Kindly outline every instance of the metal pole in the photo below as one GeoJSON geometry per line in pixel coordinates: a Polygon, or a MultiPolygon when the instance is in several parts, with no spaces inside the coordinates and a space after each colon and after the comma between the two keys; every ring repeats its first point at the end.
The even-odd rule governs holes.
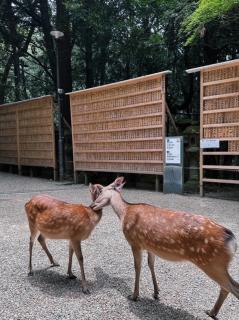
{"type": "Polygon", "coordinates": [[[53,39],[55,40],[56,56],[56,61],[57,81],[57,98],[58,106],[57,110],[58,126],[58,151],[59,171],[59,180],[63,182],[64,176],[64,140],[63,119],[62,114],[64,102],[64,91],[61,87],[60,78],[59,67],[60,69],[59,62],[59,56],[58,39],[53,39]]]}

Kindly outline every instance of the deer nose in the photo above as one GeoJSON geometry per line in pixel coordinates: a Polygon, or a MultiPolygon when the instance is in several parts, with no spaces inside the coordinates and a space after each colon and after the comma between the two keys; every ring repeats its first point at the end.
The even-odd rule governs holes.
{"type": "Polygon", "coordinates": [[[96,203],[92,202],[89,207],[92,208],[94,208],[95,204],[96,203]]]}

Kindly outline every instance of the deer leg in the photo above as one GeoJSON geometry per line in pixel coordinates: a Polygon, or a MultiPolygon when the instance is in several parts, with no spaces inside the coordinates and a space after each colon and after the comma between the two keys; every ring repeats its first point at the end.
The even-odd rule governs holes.
{"type": "Polygon", "coordinates": [[[155,259],[155,255],[149,252],[148,253],[148,265],[151,272],[152,278],[154,289],[154,298],[157,299],[158,299],[159,290],[154,269],[155,259]]]}
{"type": "Polygon", "coordinates": [[[134,293],[128,297],[130,300],[137,301],[139,297],[139,284],[141,268],[142,257],[142,253],[140,249],[133,247],[132,246],[132,250],[134,258],[135,276],[135,280],[134,293]]]}
{"type": "Polygon", "coordinates": [[[74,252],[72,247],[70,243],[69,244],[69,258],[68,269],[67,273],[69,277],[69,279],[76,279],[76,277],[72,272],[72,262],[73,254],[74,252]]]}
{"type": "Polygon", "coordinates": [[[216,319],[218,318],[216,317],[223,303],[227,297],[229,293],[229,292],[222,288],[221,288],[219,296],[214,306],[211,311],[206,311],[206,312],[211,318],[216,319]]]}
{"type": "Polygon", "coordinates": [[[29,271],[28,276],[32,276],[33,275],[32,266],[32,254],[34,241],[36,237],[37,233],[37,229],[36,229],[32,226],[30,224],[29,228],[30,226],[30,232],[31,232],[29,244],[29,271]]]}
{"type": "Polygon", "coordinates": [[[81,247],[81,243],[82,242],[78,241],[71,240],[71,244],[74,251],[78,260],[80,266],[81,272],[82,285],[82,289],[83,293],[88,294],[90,293],[89,289],[87,287],[85,275],[84,268],[84,264],[82,252],[81,247]]]}
{"type": "Polygon", "coordinates": [[[47,247],[45,239],[41,233],[38,238],[38,240],[42,248],[45,252],[49,259],[52,266],[52,267],[55,266],[59,266],[59,264],[55,262],[50,252],[47,247]]]}
{"type": "Polygon", "coordinates": [[[32,251],[33,247],[34,239],[33,240],[31,236],[30,238],[29,247],[29,271],[28,276],[32,276],[33,275],[32,266],[32,251]]]}
{"type": "Polygon", "coordinates": [[[213,265],[209,265],[208,267],[203,269],[203,270],[209,277],[220,285],[221,289],[219,296],[215,304],[215,305],[210,312],[207,312],[208,315],[215,319],[220,309],[228,295],[228,293],[232,293],[233,294],[239,299],[239,284],[232,279],[228,273],[227,266],[228,268],[228,263],[225,263],[223,266],[221,261],[221,264],[217,263],[213,265]]]}

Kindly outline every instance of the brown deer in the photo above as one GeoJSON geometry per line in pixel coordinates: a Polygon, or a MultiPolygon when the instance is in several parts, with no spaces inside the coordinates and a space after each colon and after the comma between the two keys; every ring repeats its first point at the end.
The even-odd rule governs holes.
{"type": "MultiPolygon", "coordinates": [[[[81,242],[89,237],[91,233],[100,220],[102,215],[102,210],[94,210],[81,204],[71,204],[54,198],[47,195],[39,195],[33,197],[30,201],[25,204],[25,208],[29,224],[30,232],[30,236],[29,251],[30,255],[29,260],[29,275],[33,275],[32,268],[32,252],[34,240],[37,238],[40,244],[47,255],[52,266],[58,266],[48,249],[45,240],[46,238],[51,239],[64,239],[69,240],[69,251],[68,276],[72,279],[76,278],[72,272],[72,261],[73,253],[75,252],[77,258],[81,269],[82,287],[84,293],[89,293],[86,283],[81,246],[81,242]]],[[[95,185],[90,185],[89,187],[93,202],[97,197],[99,188],[95,185]]]]}
{"type": "Polygon", "coordinates": [[[139,282],[141,267],[141,259],[142,250],[148,251],[148,262],[152,276],[154,288],[154,297],[158,298],[158,288],[154,271],[154,259],[155,255],[167,260],[176,261],[188,261],[193,263],[203,271],[213,280],[219,284],[221,289],[219,296],[212,310],[206,312],[209,316],[215,319],[224,301],[230,292],[239,299],[239,284],[232,279],[228,272],[229,264],[236,250],[237,245],[235,237],[231,231],[206,217],[189,213],[160,208],[147,204],[140,203],[136,204],[127,203],[122,197],[120,192],[125,182],[123,177],[119,177],[112,183],[105,187],[97,185],[99,197],[92,203],[91,207],[95,210],[99,210],[110,204],[121,221],[124,234],[132,249],[135,267],[135,281],[134,294],[128,297],[133,300],[137,300],[139,295],[139,282]]]}

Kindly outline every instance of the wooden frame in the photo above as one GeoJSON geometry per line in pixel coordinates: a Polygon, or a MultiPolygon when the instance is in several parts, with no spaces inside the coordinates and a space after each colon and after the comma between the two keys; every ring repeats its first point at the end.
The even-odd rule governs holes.
{"type": "Polygon", "coordinates": [[[222,157],[229,156],[239,156],[239,59],[187,70],[185,71],[189,73],[200,72],[200,139],[208,139],[212,138],[227,142],[228,146],[227,150],[215,150],[211,151],[200,149],[200,194],[203,195],[204,191],[204,183],[239,184],[239,179],[233,179],[209,178],[205,176],[205,170],[229,171],[233,172],[234,171],[239,172],[239,166],[231,164],[232,165],[205,165],[205,157],[210,155],[217,157],[222,161],[222,157]]]}
{"type": "Polygon", "coordinates": [[[49,167],[54,169],[54,180],[56,172],[55,145],[54,117],[53,100],[52,96],[44,96],[35,99],[27,100],[0,106],[0,163],[3,164],[17,165],[19,174],[21,174],[21,167],[25,166],[34,167],[32,166],[45,167],[49,167]]]}
{"type": "Polygon", "coordinates": [[[172,72],[167,71],[158,73],[128,80],[93,88],[73,92],[69,94],[70,98],[72,129],[73,155],[75,182],[77,179],[77,172],[81,171],[85,172],[89,171],[104,172],[153,174],[157,176],[163,174],[164,162],[165,113],[165,75],[172,72]]]}

